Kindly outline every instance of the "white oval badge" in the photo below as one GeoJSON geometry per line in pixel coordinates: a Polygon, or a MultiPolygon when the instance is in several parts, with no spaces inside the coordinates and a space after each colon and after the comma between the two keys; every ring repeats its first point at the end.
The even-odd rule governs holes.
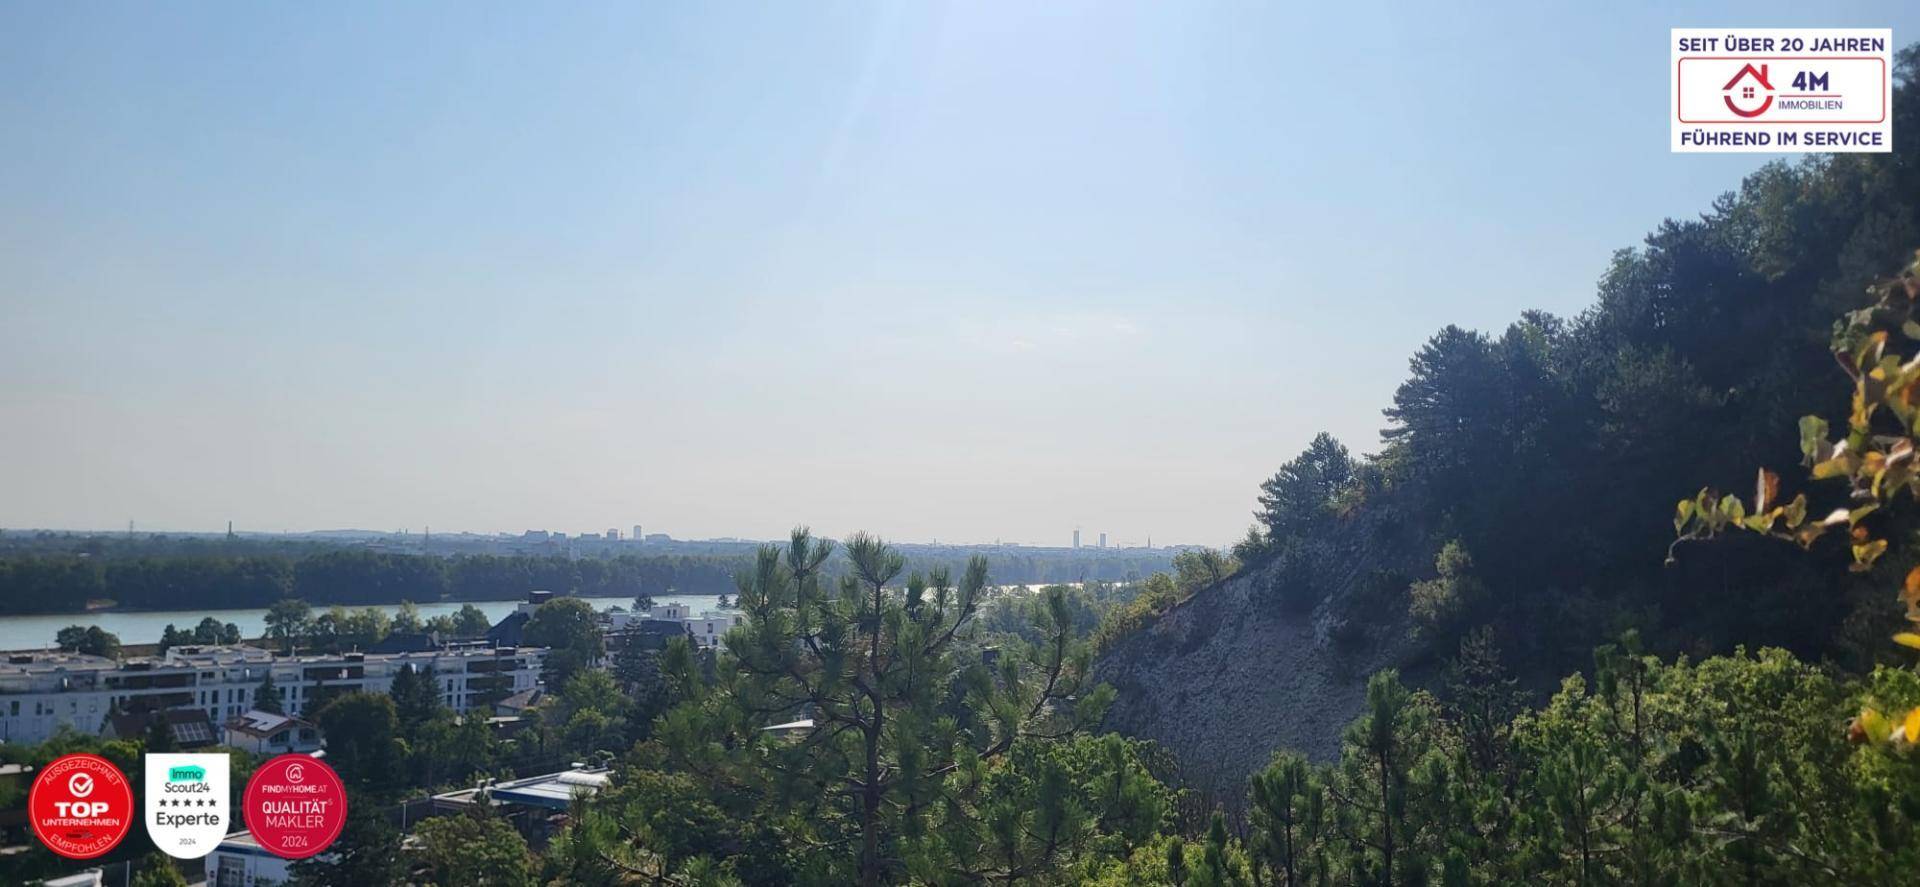
{"type": "Polygon", "coordinates": [[[230,765],[228,754],[147,754],[145,764],[145,820],[147,833],[158,848],[170,856],[185,859],[201,858],[212,852],[229,832],[231,824],[230,765]]]}

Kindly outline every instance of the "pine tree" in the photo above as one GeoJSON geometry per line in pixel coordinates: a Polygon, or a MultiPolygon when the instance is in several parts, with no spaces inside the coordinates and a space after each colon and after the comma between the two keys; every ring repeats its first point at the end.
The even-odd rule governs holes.
{"type": "Polygon", "coordinates": [[[148,753],[168,753],[176,750],[177,745],[164,711],[153,711],[148,713],[144,738],[144,750],[148,753]]]}
{"type": "Polygon", "coordinates": [[[1421,846],[1423,817],[1410,816],[1413,807],[1426,805],[1446,770],[1439,760],[1427,761],[1431,705],[1424,699],[1418,700],[1399,682],[1397,670],[1387,669],[1373,675],[1367,686],[1367,713],[1346,730],[1342,760],[1327,788],[1338,808],[1337,823],[1344,837],[1361,849],[1351,860],[1353,870],[1366,873],[1365,880],[1380,884],[1415,883],[1423,879],[1428,868],[1424,854],[1433,848],[1421,846]]]}
{"type": "Polygon", "coordinates": [[[191,636],[185,632],[180,631],[174,624],[168,623],[164,628],[158,644],[158,652],[162,654],[173,647],[185,645],[192,642],[191,636]]]}
{"type": "Polygon", "coordinates": [[[1267,767],[1251,778],[1251,817],[1255,830],[1253,844],[1257,858],[1288,886],[1312,882],[1318,869],[1314,862],[1320,851],[1319,844],[1324,826],[1324,790],[1305,758],[1297,753],[1280,752],[1267,767]]]}
{"type": "Polygon", "coordinates": [[[262,681],[253,693],[251,706],[253,709],[274,714],[284,714],[284,708],[278,688],[269,669],[263,677],[262,681]]]}
{"type": "Polygon", "coordinates": [[[1533,782],[1551,830],[1549,840],[1571,872],[1575,883],[1586,884],[1612,880],[1605,862],[1621,850],[1627,831],[1621,822],[1629,816],[1639,793],[1637,780],[1593,742],[1576,739],[1537,764],[1533,782]]]}
{"type": "Polygon", "coordinates": [[[1192,873],[1190,882],[1197,887],[1243,887],[1249,883],[1246,873],[1232,846],[1223,815],[1217,811],[1212,815],[1202,852],[1202,863],[1200,868],[1192,873]]]}
{"type": "Polygon", "coordinates": [[[1186,860],[1185,843],[1181,837],[1175,835],[1167,842],[1165,850],[1165,859],[1168,881],[1175,887],[1185,887],[1189,880],[1189,872],[1186,860]]]}
{"type": "Polygon", "coordinates": [[[431,667],[404,668],[395,675],[389,689],[398,722],[400,736],[410,742],[414,741],[423,725],[445,714],[447,710],[442,701],[437,680],[431,667]]]}
{"type": "Polygon", "coordinates": [[[1255,514],[1271,544],[1305,537],[1319,531],[1333,515],[1335,497],[1352,479],[1356,466],[1347,449],[1329,433],[1321,432],[1314,437],[1304,452],[1281,467],[1272,478],[1262,483],[1258,501],[1261,508],[1255,514]]]}
{"type": "Polygon", "coordinates": [[[1072,621],[1062,594],[1049,595],[1042,642],[1004,650],[989,663],[978,651],[962,654],[988,574],[985,559],[974,557],[956,586],[942,568],[895,585],[905,570],[904,556],[878,539],[857,533],[845,544],[851,571],[829,595],[820,570],[832,548],[800,529],[785,547],[765,546],[739,581],[739,604],[747,618],[715,665],[716,683],[707,689],[680,665],[669,680],[688,701],[662,719],[662,741],[682,765],[697,772],[725,772],[737,787],[792,806],[807,828],[850,832],[821,836],[821,842],[854,846],[848,879],[869,886],[897,880],[908,867],[937,865],[964,872],[982,862],[927,834],[936,817],[957,834],[979,822],[977,789],[986,776],[982,763],[1003,757],[1022,739],[1062,740],[1097,721],[1112,693],[1087,681],[1089,655],[1072,637],[1072,621]],[[811,733],[799,741],[766,734],[763,727],[803,717],[812,719],[811,733]]]}

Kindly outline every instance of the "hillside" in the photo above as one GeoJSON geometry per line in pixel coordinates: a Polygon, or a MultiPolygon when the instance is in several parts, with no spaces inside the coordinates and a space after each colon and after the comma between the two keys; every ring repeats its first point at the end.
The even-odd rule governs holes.
{"type": "MultiPolygon", "coordinates": [[[[1772,645],[1859,672],[1893,655],[1884,639],[1898,627],[1884,591],[1912,559],[1893,558],[1872,575],[1847,577],[1839,544],[1812,549],[1752,539],[1680,548],[1668,564],[1674,503],[1706,487],[1750,490],[1756,466],[1799,476],[1796,421],[1809,413],[1844,420],[1848,407],[1829,345],[1836,317],[1862,306],[1868,283],[1908,264],[1920,239],[1920,150],[1907,138],[1890,154],[1816,156],[1764,166],[1694,219],[1663,221],[1635,249],[1618,251],[1598,283],[1594,305],[1572,318],[1527,311],[1503,331],[1443,328],[1409,359],[1409,376],[1383,410],[1386,424],[1379,452],[1357,455],[1324,433],[1260,487],[1255,526],[1234,552],[1248,567],[1229,580],[1200,590],[1108,647],[1098,670],[1120,693],[1109,727],[1167,744],[1195,783],[1237,785],[1278,747],[1290,747],[1325,758],[1336,752],[1341,727],[1359,713],[1366,673],[1393,664],[1430,690],[1469,634],[1487,640],[1518,685],[1544,692],[1564,673],[1590,668],[1593,647],[1633,628],[1655,652],[1698,657],[1772,645]]],[[[1920,49],[1903,51],[1893,111],[1900,131],[1920,130],[1920,49]]],[[[1807,488],[1815,513],[1826,514],[1844,492],[1807,488]]],[[[1881,514],[1878,531],[1901,537],[1912,524],[1881,514]]]]}
{"type": "Polygon", "coordinates": [[[1340,731],[1362,712],[1368,675],[1417,651],[1408,641],[1405,619],[1364,630],[1360,638],[1343,637],[1328,606],[1311,613],[1290,613],[1256,605],[1264,585],[1273,581],[1273,561],[1250,567],[1174,607],[1145,630],[1133,634],[1100,661],[1096,676],[1114,687],[1118,695],[1105,724],[1111,729],[1164,744],[1180,762],[1183,782],[1225,801],[1232,801],[1249,775],[1265,765],[1275,748],[1293,748],[1321,761],[1338,756],[1340,731]]]}

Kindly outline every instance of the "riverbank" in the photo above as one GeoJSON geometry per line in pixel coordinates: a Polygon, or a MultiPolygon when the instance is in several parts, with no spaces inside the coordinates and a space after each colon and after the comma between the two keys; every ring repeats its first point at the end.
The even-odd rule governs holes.
{"type": "MultiPolygon", "coordinates": [[[[156,645],[168,623],[187,631],[209,616],[223,623],[232,622],[240,628],[242,637],[264,637],[266,607],[249,609],[144,611],[115,609],[86,612],[0,616],[0,651],[35,650],[50,648],[59,629],[72,625],[96,626],[119,637],[124,645],[156,645]]],[[[512,612],[524,598],[482,601],[439,601],[417,605],[422,619],[458,612],[462,606],[471,605],[481,609],[490,622],[497,622],[512,612]]],[[[717,607],[718,595],[677,595],[656,596],[656,604],[681,603],[696,613],[717,607]]],[[[602,611],[616,606],[631,607],[632,596],[585,597],[602,611]]],[[[391,615],[400,609],[400,602],[373,605],[391,615]]],[[[329,607],[316,604],[315,612],[323,612],[329,607]]]]}

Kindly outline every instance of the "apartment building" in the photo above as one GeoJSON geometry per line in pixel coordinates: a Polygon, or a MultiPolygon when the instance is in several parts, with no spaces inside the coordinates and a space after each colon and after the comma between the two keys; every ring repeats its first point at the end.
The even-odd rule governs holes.
{"type": "Polygon", "coordinates": [[[301,715],[319,692],[388,691],[395,676],[407,670],[431,669],[442,690],[442,702],[457,711],[490,706],[494,701],[537,685],[545,649],[469,644],[421,652],[284,655],[249,646],[191,646],[170,648],[164,655],[116,660],[74,653],[44,652],[10,654],[0,666],[0,742],[33,743],[47,739],[63,724],[87,734],[100,734],[109,711],[201,709],[213,724],[223,724],[258,706],[255,694],[270,671],[284,710],[290,715],[301,715]]]}
{"type": "Polygon", "coordinates": [[[610,611],[603,616],[609,631],[617,633],[639,630],[643,627],[658,628],[660,623],[671,623],[683,629],[697,648],[716,649],[727,631],[744,621],[745,615],[738,611],[709,611],[696,617],[687,605],[678,603],[657,604],[645,611],[610,611]]]}

